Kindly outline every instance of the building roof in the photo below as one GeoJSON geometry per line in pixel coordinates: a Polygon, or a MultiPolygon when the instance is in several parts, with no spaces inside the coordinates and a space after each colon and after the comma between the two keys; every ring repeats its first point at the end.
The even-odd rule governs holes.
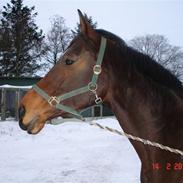
{"type": "Polygon", "coordinates": [[[0,86],[6,85],[17,86],[17,87],[20,86],[32,86],[32,85],[37,83],[40,79],[43,79],[40,77],[23,77],[19,78],[13,77],[0,77],[0,86]]]}

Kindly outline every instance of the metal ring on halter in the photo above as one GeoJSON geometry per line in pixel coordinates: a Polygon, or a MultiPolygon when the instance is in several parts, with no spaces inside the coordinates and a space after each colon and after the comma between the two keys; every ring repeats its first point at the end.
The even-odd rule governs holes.
{"type": "Polygon", "coordinates": [[[88,88],[91,92],[95,92],[97,89],[97,84],[91,82],[88,84],[88,88]]]}
{"type": "Polygon", "coordinates": [[[100,74],[102,70],[101,65],[95,65],[93,68],[94,74],[99,75],[100,74]]]}
{"type": "Polygon", "coordinates": [[[48,104],[49,102],[50,106],[55,106],[60,103],[59,99],[55,96],[50,97],[48,100],[48,104]]]}

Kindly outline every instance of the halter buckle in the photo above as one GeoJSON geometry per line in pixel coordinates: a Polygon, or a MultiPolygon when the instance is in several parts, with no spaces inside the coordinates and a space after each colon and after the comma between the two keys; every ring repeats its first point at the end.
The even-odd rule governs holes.
{"type": "Polygon", "coordinates": [[[55,106],[60,103],[59,99],[55,96],[50,97],[48,100],[48,104],[49,102],[50,106],[53,106],[51,107],[55,106]]]}
{"type": "Polygon", "coordinates": [[[101,65],[95,65],[93,68],[94,74],[99,75],[100,74],[102,70],[101,65]]]}
{"type": "Polygon", "coordinates": [[[102,101],[101,97],[97,97],[95,100],[95,103],[98,105],[102,103],[102,101]]]}

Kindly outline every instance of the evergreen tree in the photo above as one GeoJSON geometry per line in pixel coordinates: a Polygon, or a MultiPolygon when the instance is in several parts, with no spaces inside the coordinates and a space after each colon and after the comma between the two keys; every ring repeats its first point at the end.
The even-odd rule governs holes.
{"type": "MultiPolygon", "coordinates": [[[[88,21],[92,28],[96,29],[97,27],[97,22],[94,22],[92,16],[88,16],[85,12],[84,15],[84,16],[87,21],[88,21]]],[[[71,30],[72,34],[72,36],[73,38],[79,34],[80,32],[80,26],[78,22],[77,25],[74,29],[75,30],[71,30]]]]}
{"type": "Polygon", "coordinates": [[[43,53],[42,46],[42,42],[44,38],[42,30],[38,30],[38,28],[34,21],[35,16],[36,17],[37,13],[33,13],[35,7],[28,7],[23,5],[23,0],[11,0],[11,2],[4,6],[2,12],[2,17],[0,21],[0,70],[1,68],[0,76],[12,76],[16,77],[33,75],[40,67],[38,63],[40,57],[43,53]]]}

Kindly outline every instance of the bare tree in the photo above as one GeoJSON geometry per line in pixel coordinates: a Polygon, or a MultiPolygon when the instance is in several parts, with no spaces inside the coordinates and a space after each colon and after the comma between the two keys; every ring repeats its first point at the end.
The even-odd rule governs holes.
{"type": "Polygon", "coordinates": [[[0,20],[2,17],[2,10],[0,8],[0,20]]]}
{"type": "Polygon", "coordinates": [[[45,53],[44,57],[48,63],[49,62],[51,65],[51,66],[55,65],[60,57],[63,53],[67,47],[71,39],[71,35],[69,29],[66,27],[64,18],[60,16],[56,15],[51,19],[51,28],[47,35],[46,41],[45,44],[45,53]]]}
{"type": "Polygon", "coordinates": [[[183,53],[180,47],[171,45],[168,40],[168,39],[161,35],[148,35],[144,36],[136,37],[129,42],[132,47],[137,50],[148,55],[153,59],[168,69],[174,74],[178,77],[181,78],[183,77],[183,53]]]}

